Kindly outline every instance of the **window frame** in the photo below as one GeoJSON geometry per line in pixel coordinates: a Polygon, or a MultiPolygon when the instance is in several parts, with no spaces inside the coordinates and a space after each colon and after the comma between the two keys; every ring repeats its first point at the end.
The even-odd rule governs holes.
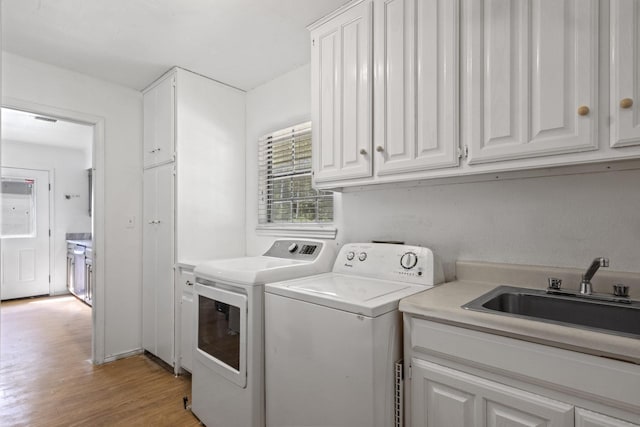
{"type": "MultiPolygon", "coordinates": [[[[269,192],[266,188],[273,185],[275,174],[271,170],[271,157],[266,154],[274,143],[287,140],[293,141],[295,137],[307,137],[311,138],[312,128],[311,122],[305,122],[293,126],[275,131],[262,136],[258,140],[258,151],[257,155],[258,165],[258,189],[257,223],[256,230],[258,235],[280,235],[284,234],[297,237],[308,237],[335,238],[337,231],[334,225],[335,217],[335,198],[333,192],[315,190],[318,194],[312,199],[317,200],[324,198],[330,193],[332,204],[331,221],[304,222],[286,221],[273,222],[269,217],[273,200],[269,200],[269,192]]],[[[295,177],[310,173],[313,189],[312,166],[312,161],[310,157],[308,170],[300,171],[295,170],[296,157],[292,155],[291,160],[292,169],[290,173],[281,174],[282,177],[295,177]]],[[[290,200],[297,200],[293,196],[290,200]]],[[[318,213],[316,204],[316,218],[318,213]]]]}

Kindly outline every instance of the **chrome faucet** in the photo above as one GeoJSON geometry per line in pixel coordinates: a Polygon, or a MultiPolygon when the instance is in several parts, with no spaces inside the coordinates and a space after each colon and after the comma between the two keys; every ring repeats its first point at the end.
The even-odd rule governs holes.
{"type": "Polygon", "coordinates": [[[580,294],[587,295],[592,295],[592,287],[591,280],[600,267],[609,267],[609,258],[599,257],[599,258],[595,258],[587,270],[585,274],[583,274],[582,279],[580,286],[580,294]]]}

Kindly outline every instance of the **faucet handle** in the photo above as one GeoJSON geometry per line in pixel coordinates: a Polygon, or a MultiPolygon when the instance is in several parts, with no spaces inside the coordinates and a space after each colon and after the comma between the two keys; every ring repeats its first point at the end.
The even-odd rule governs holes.
{"type": "Polygon", "coordinates": [[[613,286],[613,292],[614,296],[621,297],[628,297],[629,295],[629,286],[621,284],[616,284],[614,285],[613,286]]]}
{"type": "Polygon", "coordinates": [[[548,278],[548,289],[551,290],[560,290],[562,285],[562,279],[556,278],[550,278],[552,277],[548,278]]]}

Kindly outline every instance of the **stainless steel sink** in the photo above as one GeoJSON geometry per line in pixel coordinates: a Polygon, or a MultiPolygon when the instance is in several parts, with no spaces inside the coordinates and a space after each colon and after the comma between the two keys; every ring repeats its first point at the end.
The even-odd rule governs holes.
{"type": "Polygon", "coordinates": [[[547,293],[543,290],[521,288],[509,286],[501,286],[462,306],[467,309],[546,322],[571,326],[636,338],[640,338],[640,302],[629,300],[623,302],[601,301],[577,295],[557,295],[547,293]]]}

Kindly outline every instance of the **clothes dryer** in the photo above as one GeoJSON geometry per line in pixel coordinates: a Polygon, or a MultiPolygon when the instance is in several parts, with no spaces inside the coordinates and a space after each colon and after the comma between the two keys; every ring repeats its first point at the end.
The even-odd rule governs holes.
{"type": "Polygon", "coordinates": [[[195,314],[194,318],[195,344],[193,351],[192,392],[192,411],[205,425],[213,427],[265,427],[264,392],[264,283],[272,281],[278,281],[321,273],[330,270],[335,258],[335,250],[331,244],[317,240],[277,240],[264,255],[211,261],[196,266],[194,292],[195,314]]]}

